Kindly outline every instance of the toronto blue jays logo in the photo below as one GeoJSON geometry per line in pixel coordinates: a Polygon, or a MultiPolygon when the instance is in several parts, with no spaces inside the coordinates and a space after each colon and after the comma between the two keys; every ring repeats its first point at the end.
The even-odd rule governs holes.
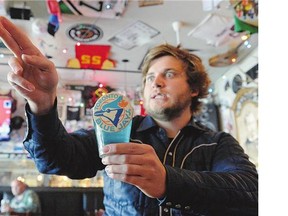
{"type": "Polygon", "coordinates": [[[106,131],[111,132],[116,132],[121,130],[125,128],[130,122],[133,116],[133,110],[127,98],[117,93],[108,93],[97,100],[93,108],[93,117],[96,124],[101,128],[106,131]]]}

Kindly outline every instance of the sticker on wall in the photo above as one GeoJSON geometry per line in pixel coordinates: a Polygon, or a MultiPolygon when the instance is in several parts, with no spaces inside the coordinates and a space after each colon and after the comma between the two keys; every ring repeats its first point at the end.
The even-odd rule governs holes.
{"type": "Polygon", "coordinates": [[[91,24],[78,24],[73,26],[69,29],[68,29],[67,33],[70,38],[78,42],[90,42],[98,40],[102,38],[103,37],[103,33],[102,29],[95,25],[91,24]]]}

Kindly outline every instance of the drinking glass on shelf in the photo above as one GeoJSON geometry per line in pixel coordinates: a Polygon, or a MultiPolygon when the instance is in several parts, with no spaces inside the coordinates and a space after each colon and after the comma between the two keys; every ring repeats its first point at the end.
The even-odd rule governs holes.
{"type": "MultiPolygon", "coordinates": [[[[3,198],[1,201],[1,213],[5,213],[9,213],[10,201],[5,195],[4,193],[3,198]]],[[[10,214],[6,214],[8,215],[10,214]]]]}

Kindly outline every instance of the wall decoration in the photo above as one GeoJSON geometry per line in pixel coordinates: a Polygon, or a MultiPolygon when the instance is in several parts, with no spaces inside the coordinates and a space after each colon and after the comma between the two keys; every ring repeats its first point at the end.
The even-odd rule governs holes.
{"type": "Polygon", "coordinates": [[[62,88],[58,89],[58,99],[57,104],[58,116],[64,125],[67,120],[71,120],[74,118],[80,119],[79,118],[80,116],[77,118],[77,115],[79,114],[74,115],[75,117],[72,116],[73,112],[73,107],[77,107],[81,106],[82,98],[81,90],[80,92],[77,88],[73,89],[67,89],[62,88]],[[68,116],[69,114],[69,118],[68,116]]]}
{"type": "Polygon", "coordinates": [[[235,23],[234,28],[236,32],[248,31],[252,34],[258,32],[258,0],[241,0],[243,1],[238,0],[238,1],[239,2],[234,5],[234,19],[235,23]]]}
{"type": "MultiPolygon", "coordinates": [[[[222,53],[218,54],[215,55],[209,58],[209,65],[213,67],[223,67],[231,65],[239,62],[243,59],[250,53],[258,46],[258,35],[257,33],[250,35],[246,32],[242,32],[232,40],[230,40],[230,46],[227,46],[228,50],[222,53]]],[[[236,36],[239,33],[235,33],[236,36]]]]}
{"type": "Polygon", "coordinates": [[[110,50],[111,46],[107,45],[90,45],[82,44],[80,45],[75,45],[76,58],[79,60],[81,68],[84,69],[102,69],[103,64],[106,59],[108,59],[110,52],[110,50]]]}
{"type": "Polygon", "coordinates": [[[80,115],[81,109],[80,111],[81,107],[79,106],[71,106],[67,105],[67,120],[71,120],[69,121],[74,120],[79,121],[80,119],[80,115]]]}
{"type": "Polygon", "coordinates": [[[256,65],[251,68],[251,69],[246,72],[247,77],[247,81],[248,83],[252,81],[253,79],[253,81],[258,79],[258,64],[256,64],[256,65]]]}
{"type": "Polygon", "coordinates": [[[217,106],[213,103],[204,103],[202,106],[200,111],[195,117],[196,120],[205,126],[214,131],[218,131],[219,129],[219,123],[218,110],[217,106]]]}
{"type": "Polygon", "coordinates": [[[114,19],[115,18],[119,18],[123,13],[125,8],[126,8],[128,0],[115,0],[111,1],[111,0],[96,1],[86,0],[87,1],[81,0],[61,0],[63,1],[58,1],[59,3],[59,7],[62,14],[66,14],[90,17],[97,17],[114,19]]]}
{"type": "Polygon", "coordinates": [[[233,19],[230,17],[214,13],[209,13],[199,24],[188,33],[188,36],[192,36],[201,40],[205,40],[207,44],[217,47],[227,43],[232,39],[234,38],[233,32],[232,28],[234,24],[233,19]]]}
{"type": "Polygon", "coordinates": [[[139,3],[139,7],[150,6],[154,5],[158,5],[163,4],[163,0],[139,0],[138,5],[139,3]]]}
{"type": "Polygon", "coordinates": [[[47,32],[51,35],[54,36],[55,34],[58,30],[62,21],[62,17],[60,9],[57,1],[55,0],[46,0],[47,9],[49,14],[50,14],[47,28],[47,32]]]}
{"type": "Polygon", "coordinates": [[[47,28],[47,32],[54,37],[56,33],[59,29],[60,26],[59,21],[57,16],[52,14],[53,15],[50,15],[47,28]]]}
{"type": "Polygon", "coordinates": [[[10,140],[10,130],[11,114],[12,104],[12,100],[10,97],[0,96],[0,141],[6,141],[10,140]]]}
{"type": "Polygon", "coordinates": [[[154,37],[160,33],[159,31],[147,24],[141,21],[136,21],[136,22],[119,32],[116,35],[109,39],[109,42],[124,49],[129,50],[137,46],[140,46],[148,42],[154,37]]]}
{"type": "Polygon", "coordinates": [[[91,24],[87,24],[83,23],[84,24],[77,24],[69,28],[67,32],[68,36],[72,39],[78,42],[90,42],[98,40],[102,38],[103,36],[103,32],[101,28],[95,25],[91,24]]]}
{"type": "Polygon", "coordinates": [[[233,77],[232,84],[232,89],[234,93],[236,93],[242,88],[243,82],[241,75],[237,74],[233,77]]]}
{"type": "Polygon", "coordinates": [[[230,87],[230,85],[228,81],[227,81],[224,88],[226,92],[230,87]]]}
{"type": "Polygon", "coordinates": [[[72,59],[68,59],[66,65],[66,67],[71,68],[76,68],[80,69],[81,67],[80,60],[79,62],[78,58],[70,58],[72,59]]]}
{"type": "Polygon", "coordinates": [[[102,68],[100,69],[107,70],[115,68],[116,64],[116,61],[115,61],[111,59],[107,59],[103,61],[102,68]]]}
{"type": "Polygon", "coordinates": [[[33,18],[33,14],[29,6],[26,6],[25,2],[24,2],[22,7],[18,8],[17,4],[16,6],[15,4],[14,6],[9,8],[9,12],[11,19],[29,20],[31,19],[29,18],[33,18]]]}
{"type": "Polygon", "coordinates": [[[84,104],[84,115],[86,116],[90,116],[92,115],[92,111],[91,109],[94,105],[97,100],[103,95],[110,92],[115,90],[116,89],[109,87],[111,86],[104,86],[104,85],[100,83],[101,84],[93,86],[85,85],[66,85],[66,89],[80,91],[81,93],[82,100],[84,104]]]}
{"type": "Polygon", "coordinates": [[[235,138],[237,138],[237,133],[235,123],[235,119],[233,111],[229,106],[221,105],[219,109],[219,111],[221,119],[221,130],[225,132],[229,133],[235,138]]]}
{"type": "Polygon", "coordinates": [[[237,139],[248,155],[251,161],[257,166],[258,166],[258,88],[242,88],[237,94],[232,106],[235,116],[235,120],[237,131],[237,139]]]}
{"type": "Polygon", "coordinates": [[[0,89],[0,97],[6,98],[5,97],[10,99],[12,104],[11,105],[11,113],[14,113],[16,111],[17,107],[17,103],[18,103],[16,98],[14,94],[13,95],[13,91],[9,88],[10,89],[0,89]]]}

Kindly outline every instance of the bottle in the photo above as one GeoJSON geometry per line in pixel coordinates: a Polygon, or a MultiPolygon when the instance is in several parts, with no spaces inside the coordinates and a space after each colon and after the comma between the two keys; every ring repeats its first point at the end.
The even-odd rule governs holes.
{"type": "Polygon", "coordinates": [[[3,194],[3,199],[1,201],[1,213],[7,213],[8,216],[9,214],[8,215],[9,211],[10,201],[8,198],[6,193],[3,194]]]}

